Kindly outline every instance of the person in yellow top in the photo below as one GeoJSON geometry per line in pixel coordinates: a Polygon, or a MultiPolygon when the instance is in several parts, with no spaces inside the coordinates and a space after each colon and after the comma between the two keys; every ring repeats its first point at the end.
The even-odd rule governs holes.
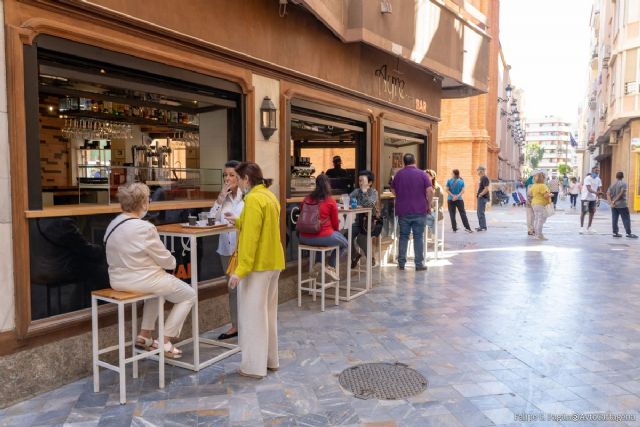
{"type": "Polygon", "coordinates": [[[548,240],[542,233],[543,226],[547,218],[545,211],[545,207],[551,202],[551,193],[549,188],[545,183],[545,176],[543,172],[539,172],[534,179],[534,184],[529,187],[529,193],[531,197],[531,204],[534,215],[534,227],[535,237],[541,240],[548,240]]]}
{"type": "Polygon", "coordinates": [[[238,287],[238,313],[239,344],[243,353],[239,375],[260,379],[267,375],[267,370],[275,371],[279,368],[277,326],[278,280],[280,273],[285,267],[284,253],[280,237],[280,206],[276,197],[268,188],[272,181],[264,178],[260,166],[251,162],[245,162],[236,167],[239,188],[244,194],[244,208],[238,218],[225,214],[229,222],[233,224],[238,231],[238,263],[229,280],[229,287],[234,288],[238,287]]]}

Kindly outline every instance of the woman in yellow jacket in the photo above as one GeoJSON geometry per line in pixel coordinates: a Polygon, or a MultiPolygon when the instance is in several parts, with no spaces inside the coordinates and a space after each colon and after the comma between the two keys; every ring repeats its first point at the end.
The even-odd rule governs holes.
{"type": "Polygon", "coordinates": [[[230,278],[228,285],[232,288],[238,287],[238,315],[239,343],[242,353],[240,375],[256,378],[264,378],[269,370],[275,371],[279,368],[277,326],[278,280],[281,271],[285,268],[284,253],[280,237],[280,205],[274,194],[268,190],[272,180],[264,179],[260,168],[256,163],[246,162],[236,166],[239,188],[244,194],[244,208],[239,218],[227,217],[239,232],[237,248],[238,254],[238,264],[230,278]]]}
{"type": "Polygon", "coordinates": [[[534,225],[535,237],[540,240],[548,240],[542,233],[543,226],[547,218],[545,211],[545,207],[551,202],[551,193],[549,188],[545,183],[545,176],[543,172],[539,172],[534,179],[534,184],[529,187],[529,192],[531,196],[531,204],[534,215],[534,225]]]}

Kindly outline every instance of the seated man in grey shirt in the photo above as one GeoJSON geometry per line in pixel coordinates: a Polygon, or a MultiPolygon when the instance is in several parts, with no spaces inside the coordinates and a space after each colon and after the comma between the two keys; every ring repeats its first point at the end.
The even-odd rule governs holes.
{"type": "Polygon", "coordinates": [[[631,228],[630,215],[627,200],[627,185],[623,180],[624,176],[623,172],[617,172],[616,177],[616,182],[610,186],[607,193],[607,197],[611,207],[612,215],[613,237],[623,237],[619,233],[618,218],[622,216],[622,221],[624,226],[627,238],[637,238],[639,237],[631,232],[631,228]]]}

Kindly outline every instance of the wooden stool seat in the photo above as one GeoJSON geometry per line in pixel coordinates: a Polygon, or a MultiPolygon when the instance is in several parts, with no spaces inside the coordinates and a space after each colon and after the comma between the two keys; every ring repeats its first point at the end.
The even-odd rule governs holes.
{"type": "Polygon", "coordinates": [[[149,294],[124,291],[119,291],[112,288],[106,288],[100,290],[92,291],[91,294],[98,297],[108,298],[120,301],[124,301],[128,300],[147,296],[149,294]]]}

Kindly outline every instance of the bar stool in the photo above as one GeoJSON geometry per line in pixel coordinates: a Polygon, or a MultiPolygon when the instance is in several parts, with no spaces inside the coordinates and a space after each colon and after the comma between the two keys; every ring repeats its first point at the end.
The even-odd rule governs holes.
{"type": "Polygon", "coordinates": [[[119,373],[120,397],[120,404],[126,404],[126,364],[133,363],[133,378],[138,378],[138,360],[158,355],[159,361],[159,388],[164,388],[164,349],[162,344],[158,348],[147,351],[136,350],[135,345],[137,334],[137,302],[156,299],[159,306],[159,312],[158,329],[159,333],[158,342],[164,343],[164,297],[152,294],[144,294],[120,291],[109,288],[91,292],[92,314],[92,343],[94,392],[99,392],[99,366],[119,373]],[[98,301],[116,304],[118,308],[118,344],[101,349],[99,348],[98,325],[98,301]],[[131,312],[132,340],[125,343],[125,308],[126,304],[131,304],[131,312]],[[118,366],[99,360],[101,355],[118,349],[118,366]],[[125,358],[125,348],[128,344],[132,346],[132,357],[125,358]]]}
{"type": "MultiPolygon", "coordinates": [[[[314,302],[316,299],[316,294],[320,292],[321,302],[321,311],[325,312],[325,289],[333,287],[335,290],[335,305],[339,305],[339,280],[335,280],[327,282],[325,275],[325,261],[327,252],[336,251],[336,259],[339,259],[339,246],[318,246],[299,244],[298,247],[298,306],[301,307],[301,299],[302,291],[308,291],[313,297],[314,302]],[[316,278],[311,276],[316,253],[321,253],[321,262],[320,283],[318,283],[316,278]],[[302,256],[304,251],[309,251],[309,271],[310,277],[306,279],[302,280],[302,264],[303,260],[302,256]],[[308,286],[302,286],[309,282],[308,286]]],[[[339,268],[339,262],[336,262],[336,272],[338,277],[340,273],[339,268]]]]}

